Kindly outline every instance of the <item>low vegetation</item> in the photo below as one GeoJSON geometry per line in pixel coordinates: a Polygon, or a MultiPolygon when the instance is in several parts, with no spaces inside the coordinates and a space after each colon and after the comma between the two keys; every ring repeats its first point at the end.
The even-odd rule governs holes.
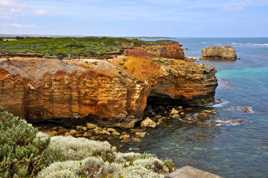
{"type": "Polygon", "coordinates": [[[105,58],[109,57],[114,54],[119,54],[123,52],[123,49],[138,46],[145,44],[156,43],[154,42],[147,42],[132,38],[122,38],[100,37],[85,37],[81,38],[75,37],[60,37],[56,38],[48,37],[19,37],[15,38],[5,38],[0,39],[0,54],[28,54],[41,56],[48,57],[69,58],[90,57],[101,58],[105,58]]]}
{"type": "Polygon", "coordinates": [[[60,152],[53,151],[52,149],[48,148],[49,138],[44,139],[36,138],[38,130],[34,128],[30,125],[24,121],[4,111],[0,111],[0,167],[0,177],[32,177],[38,173],[41,169],[47,166],[51,163],[55,161],[61,160],[60,152]]]}
{"type": "Polygon", "coordinates": [[[144,177],[157,178],[164,178],[164,175],[174,170],[175,166],[171,161],[162,161],[150,154],[130,153],[123,153],[117,152],[115,147],[106,142],[95,141],[82,138],[78,138],[59,136],[51,137],[39,131],[23,120],[18,118],[7,112],[0,110],[0,177],[7,178],[23,177],[24,178],[32,177],[45,178],[84,178],[88,177],[97,178],[140,178],[144,177]]]}

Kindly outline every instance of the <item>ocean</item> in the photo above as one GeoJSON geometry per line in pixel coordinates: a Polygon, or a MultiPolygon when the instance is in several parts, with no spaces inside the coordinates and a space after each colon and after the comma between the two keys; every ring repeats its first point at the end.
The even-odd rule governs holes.
{"type": "Polygon", "coordinates": [[[221,122],[232,120],[238,120],[242,123],[232,125],[204,126],[181,125],[173,124],[166,127],[160,127],[151,131],[149,135],[140,143],[127,145],[127,148],[155,154],[163,159],[172,159],[176,163],[177,167],[188,165],[215,173],[226,178],[268,178],[268,38],[171,38],[174,40],[181,42],[186,49],[186,55],[199,57],[202,48],[211,45],[231,45],[236,48],[240,60],[234,62],[214,61],[204,61],[202,62],[216,66],[219,85],[216,91],[216,99],[220,99],[223,103],[214,107],[217,113],[214,119],[221,122]],[[243,112],[241,108],[246,106],[252,107],[254,112],[248,113],[243,112]]]}

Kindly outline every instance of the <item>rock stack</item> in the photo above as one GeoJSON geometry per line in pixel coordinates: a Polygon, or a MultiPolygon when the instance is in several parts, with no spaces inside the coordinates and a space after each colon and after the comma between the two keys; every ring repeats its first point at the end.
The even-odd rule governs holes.
{"type": "Polygon", "coordinates": [[[231,60],[236,60],[237,58],[236,50],[233,47],[229,46],[210,46],[210,47],[202,49],[202,59],[208,59],[231,60]]]}

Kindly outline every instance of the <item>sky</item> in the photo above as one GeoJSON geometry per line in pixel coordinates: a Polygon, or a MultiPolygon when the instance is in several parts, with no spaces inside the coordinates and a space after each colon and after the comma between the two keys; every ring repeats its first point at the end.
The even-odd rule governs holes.
{"type": "Polygon", "coordinates": [[[72,35],[95,36],[145,36],[178,37],[268,37],[268,0],[0,0],[0,34],[24,34],[47,35],[72,35]]]}

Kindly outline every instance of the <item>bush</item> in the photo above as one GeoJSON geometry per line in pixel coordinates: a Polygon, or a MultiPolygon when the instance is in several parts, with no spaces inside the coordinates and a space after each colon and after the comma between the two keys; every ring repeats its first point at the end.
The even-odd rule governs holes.
{"type": "Polygon", "coordinates": [[[75,178],[93,177],[116,178],[146,178],[164,178],[164,174],[171,172],[174,168],[173,162],[167,161],[162,161],[153,155],[136,153],[124,153],[116,152],[116,148],[106,142],[95,141],[82,138],[65,137],[61,136],[52,137],[40,132],[25,121],[18,118],[7,112],[0,110],[0,178],[11,178],[15,177],[22,178],[34,177],[45,178],[75,178]]]}
{"type": "Polygon", "coordinates": [[[38,130],[34,128],[23,120],[20,119],[7,112],[2,111],[0,110],[0,166],[0,177],[6,178],[13,177],[32,177],[36,175],[39,171],[50,164],[55,160],[60,160],[60,154],[55,151],[48,148],[49,138],[43,139],[36,137],[38,130]]]}

